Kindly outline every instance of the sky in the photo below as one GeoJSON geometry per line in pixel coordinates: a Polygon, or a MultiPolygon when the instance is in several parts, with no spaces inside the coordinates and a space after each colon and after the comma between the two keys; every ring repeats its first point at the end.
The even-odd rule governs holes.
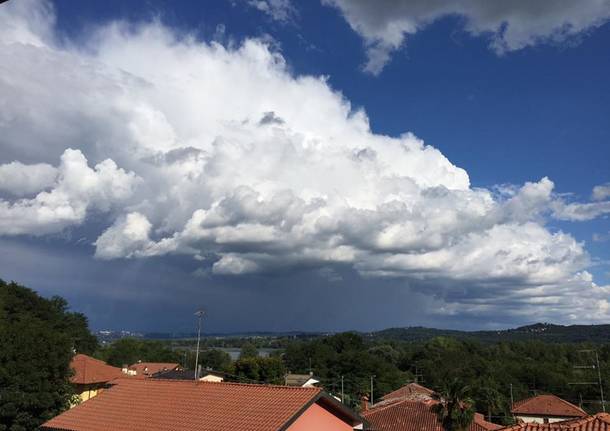
{"type": "Polygon", "coordinates": [[[504,328],[539,322],[566,324],[608,323],[610,319],[610,29],[610,1],[482,1],[253,0],[102,2],[11,0],[0,5],[0,278],[24,284],[45,296],[63,295],[74,310],[87,314],[93,329],[184,332],[195,329],[195,309],[205,308],[204,332],[373,330],[405,326],[472,329],[504,328]]]}

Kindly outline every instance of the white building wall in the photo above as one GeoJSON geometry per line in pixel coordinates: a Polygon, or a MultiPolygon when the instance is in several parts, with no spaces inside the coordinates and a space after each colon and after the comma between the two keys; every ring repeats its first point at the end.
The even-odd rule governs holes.
{"type": "Polygon", "coordinates": [[[573,417],[553,417],[531,416],[527,416],[515,415],[516,419],[528,423],[552,423],[559,422],[567,420],[574,419],[573,417]],[[545,418],[547,419],[545,422],[545,418]]]}

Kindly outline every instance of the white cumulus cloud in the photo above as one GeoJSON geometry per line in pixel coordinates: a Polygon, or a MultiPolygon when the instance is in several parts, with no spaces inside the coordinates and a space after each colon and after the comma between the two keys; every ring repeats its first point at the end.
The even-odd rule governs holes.
{"type": "Polygon", "coordinates": [[[137,212],[128,213],[124,218],[118,220],[100,235],[95,243],[96,249],[95,256],[102,259],[108,259],[124,257],[131,257],[133,253],[146,247],[150,242],[149,236],[152,225],[145,216],[137,212]]]}
{"type": "Polygon", "coordinates": [[[592,195],[593,200],[597,200],[598,201],[608,199],[610,198],[610,183],[606,183],[604,184],[598,185],[593,188],[592,195]]]}
{"type": "Polygon", "coordinates": [[[16,161],[9,163],[0,165],[0,190],[18,196],[22,196],[31,194],[42,190],[51,187],[54,183],[57,176],[57,169],[49,164],[43,163],[28,165],[16,161]]]}
{"type": "MultiPolygon", "coordinates": [[[[53,35],[53,17],[47,4],[23,0],[0,7],[0,22],[15,22],[8,37],[0,26],[0,163],[11,163],[38,153],[37,163],[55,164],[61,156],[54,184],[40,182],[41,191],[34,197],[18,199],[28,179],[8,188],[16,198],[0,201],[0,235],[41,235],[85,223],[90,212],[99,210],[112,220],[94,243],[98,259],[135,258],[181,254],[205,262],[213,274],[234,275],[304,269],[320,272],[348,266],[367,278],[391,277],[444,303],[443,313],[539,313],[540,318],[569,320],[576,309],[594,319],[608,318],[607,308],[598,306],[607,296],[607,288],[596,285],[586,270],[590,262],[586,249],[569,234],[546,227],[546,220],[554,213],[581,215],[554,195],[554,184],[548,177],[519,187],[473,188],[466,171],[450,162],[441,152],[410,133],[395,137],[372,133],[365,111],[356,109],[322,77],[291,74],[282,56],[261,40],[247,38],[241,45],[228,47],[177,34],[157,22],[136,25],[123,22],[109,23],[78,44],[57,44],[53,35]],[[23,18],[25,13],[47,18],[32,22],[23,18]]],[[[36,168],[21,164],[24,179],[36,168]]]]}
{"type": "MultiPolygon", "coordinates": [[[[106,211],[130,197],[137,183],[137,177],[132,173],[128,173],[118,167],[112,160],[108,159],[96,165],[93,169],[88,166],[86,159],[80,150],[66,149],[61,158],[61,163],[57,169],[58,180],[51,190],[41,192],[31,199],[25,198],[11,202],[0,199],[0,234],[9,235],[27,234],[34,235],[41,235],[60,231],[66,227],[83,223],[89,209],[94,208],[102,211],[106,211]]],[[[24,172],[31,172],[31,166],[25,167],[24,172]]]]}

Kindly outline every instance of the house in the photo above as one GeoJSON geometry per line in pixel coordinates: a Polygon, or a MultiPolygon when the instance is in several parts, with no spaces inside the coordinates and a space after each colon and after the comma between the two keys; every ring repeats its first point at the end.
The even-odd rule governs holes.
{"type": "Polygon", "coordinates": [[[546,394],[525,399],[514,403],[511,412],[516,419],[528,423],[534,422],[537,423],[550,423],[585,417],[587,413],[579,407],[554,395],[546,394]]]}
{"type": "Polygon", "coordinates": [[[405,399],[414,401],[419,400],[423,401],[432,399],[432,395],[434,394],[434,391],[416,383],[409,383],[392,392],[380,398],[385,401],[396,399],[405,399]]]}
{"type": "Polygon", "coordinates": [[[223,430],[240,431],[350,431],[363,428],[363,422],[361,418],[318,388],[311,387],[307,388],[282,386],[153,379],[118,378],[114,381],[112,386],[93,399],[59,415],[42,425],[41,430],[100,431],[164,431],[168,430],[195,431],[219,431],[223,430]]]}
{"type": "Polygon", "coordinates": [[[502,429],[502,431],[610,431],[610,414],[606,413],[598,413],[594,415],[589,415],[575,419],[558,422],[557,421],[544,423],[534,422],[522,422],[516,425],[502,429]]]}
{"type": "MultiPolygon", "coordinates": [[[[375,431],[444,431],[443,427],[436,414],[433,410],[433,406],[438,402],[430,399],[426,401],[395,398],[392,400],[386,400],[368,409],[361,412],[361,415],[369,425],[368,430],[375,431]]],[[[476,413],[473,421],[469,428],[469,431],[495,431],[501,429],[502,426],[488,422],[484,419],[483,415],[476,413]]]]}
{"type": "Polygon", "coordinates": [[[320,384],[319,380],[313,377],[313,373],[310,372],[309,374],[297,374],[289,373],[285,375],[285,386],[304,387],[315,387],[319,382],[320,384]]]}
{"type": "Polygon", "coordinates": [[[126,374],[132,376],[149,377],[155,374],[163,371],[174,370],[179,369],[179,364],[175,363],[167,363],[145,362],[138,362],[128,367],[123,367],[122,371],[126,374]]]}
{"type": "Polygon", "coordinates": [[[73,357],[69,367],[73,370],[73,374],[69,381],[74,385],[76,394],[79,396],[81,402],[85,401],[95,396],[107,387],[108,382],[122,375],[121,369],[116,367],[111,366],[102,361],[83,354],[78,354],[73,357]]]}
{"type": "MultiPolygon", "coordinates": [[[[176,370],[168,370],[159,372],[152,375],[151,374],[151,378],[161,379],[178,380],[195,380],[195,374],[194,370],[182,370],[178,369],[176,370]]],[[[201,381],[216,382],[220,382],[224,381],[225,373],[207,369],[201,371],[198,380],[201,381]]]]}

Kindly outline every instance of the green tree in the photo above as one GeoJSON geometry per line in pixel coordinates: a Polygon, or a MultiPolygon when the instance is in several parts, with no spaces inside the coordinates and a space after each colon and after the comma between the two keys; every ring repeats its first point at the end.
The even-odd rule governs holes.
{"type": "Polygon", "coordinates": [[[239,357],[241,359],[258,357],[259,354],[257,349],[255,345],[249,342],[246,342],[242,345],[239,357]]]}
{"type": "Polygon", "coordinates": [[[244,381],[255,381],[265,383],[282,384],[285,373],[285,369],[282,360],[276,357],[248,357],[238,359],[234,364],[234,372],[238,379],[244,381]]]}
{"type": "Polygon", "coordinates": [[[201,363],[204,368],[209,368],[214,370],[223,371],[228,371],[231,366],[231,358],[229,354],[221,350],[217,349],[206,349],[200,353],[200,359],[201,363]]]}
{"type": "Polygon", "coordinates": [[[449,383],[445,385],[440,393],[435,393],[434,398],[439,402],[432,407],[439,419],[445,431],[464,431],[468,429],[474,418],[474,402],[469,396],[470,389],[457,379],[453,379],[449,383]]]}
{"type": "Polygon", "coordinates": [[[146,340],[142,340],[134,338],[124,338],[118,340],[97,352],[96,356],[113,366],[120,367],[133,364],[139,361],[146,362],[171,362],[180,363],[182,358],[178,352],[174,351],[166,344],[160,341],[146,340]]]}
{"type": "Polygon", "coordinates": [[[81,314],[69,312],[66,301],[58,297],[47,299],[41,297],[31,290],[13,282],[9,283],[0,280],[0,352],[0,430],[18,431],[35,429],[41,424],[66,409],[74,395],[69,379],[72,372],[69,365],[74,352],[79,350],[88,353],[96,349],[96,339],[89,332],[86,318],[81,314]]]}
{"type": "Polygon", "coordinates": [[[487,420],[492,423],[492,413],[499,412],[502,408],[504,404],[504,399],[501,393],[497,390],[492,382],[480,382],[480,385],[478,386],[476,398],[480,401],[487,414],[487,420]]]}

